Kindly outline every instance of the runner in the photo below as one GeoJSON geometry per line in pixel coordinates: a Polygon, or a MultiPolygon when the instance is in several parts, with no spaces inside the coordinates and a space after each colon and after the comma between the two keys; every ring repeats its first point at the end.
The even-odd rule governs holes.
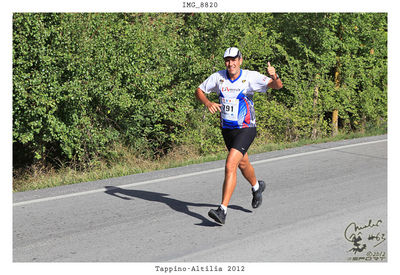
{"type": "Polygon", "coordinates": [[[227,148],[229,151],[226,161],[225,168],[225,176],[223,187],[222,201],[217,210],[211,209],[208,214],[212,218],[217,222],[221,224],[225,223],[227,208],[236,185],[237,173],[237,168],[239,168],[246,179],[252,186],[252,207],[256,208],[260,206],[262,202],[262,193],[265,189],[265,182],[256,178],[253,166],[250,163],[247,151],[256,136],[256,126],[255,113],[252,99],[254,92],[266,92],[267,88],[279,89],[283,87],[282,83],[274,68],[268,63],[267,69],[269,77],[261,74],[255,71],[243,70],[240,67],[243,61],[242,55],[238,48],[234,47],[229,47],[224,54],[224,58],[226,69],[217,72],[208,77],[196,90],[196,96],[208,109],[212,114],[220,112],[222,134],[227,148]],[[219,103],[211,102],[206,95],[212,92],[218,93],[219,99],[219,103]]]}

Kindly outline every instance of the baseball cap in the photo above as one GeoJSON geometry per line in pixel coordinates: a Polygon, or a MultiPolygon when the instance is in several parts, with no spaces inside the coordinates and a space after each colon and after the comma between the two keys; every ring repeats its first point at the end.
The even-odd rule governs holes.
{"type": "Polygon", "coordinates": [[[242,55],[238,48],[234,47],[231,47],[227,49],[224,54],[224,58],[228,57],[232,57],[234,58],[238,57],[241,58],[242,56],[242,55]]]}

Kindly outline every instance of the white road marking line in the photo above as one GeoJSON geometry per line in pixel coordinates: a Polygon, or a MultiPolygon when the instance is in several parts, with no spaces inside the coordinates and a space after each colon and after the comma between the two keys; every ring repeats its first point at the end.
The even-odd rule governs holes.
{"type": "MultiPolygon", "coordinates": [[[[123,185],[117,186],[113,188],[102,188],[89,191],[85,191],[81,192],[62,195],[50,197],[19,202],[13,204],[13,206],[19,206],[42,202],[80,196],[96,193],[103,192],[114,189],[119,188],[124,188],[131,187],[153,183],[178,179],[187,177],[191,177],[215,172],[224,171],[224,166],[219,168],[211,169],[203,171],[184,174],[182,175],[173,176],[145,181],[123,185]]],[[[251,162],[253,165],[286,159],[314,154],[319,153],[354,147],[359,146],[383,142],[387,142],[387,138],[383,140],[380,140],[368,142],[347,145],[330,148],[316,150],[314,151],[300,153],[289,155],[251,162]]]]}

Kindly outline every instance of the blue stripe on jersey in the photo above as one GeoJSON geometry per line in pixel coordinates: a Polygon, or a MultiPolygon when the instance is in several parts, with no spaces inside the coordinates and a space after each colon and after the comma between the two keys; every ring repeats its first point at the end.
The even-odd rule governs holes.
{"type": "Polygon", "coordinates": [[[240,92],[236,98],[239,99],[243,99],[245,96],[243,92],[245,91],[244,90],[240,91],[240,92]]]}
{"type": "Polygon", "coordinates": [[[243,94],[244,90],[243,89],[237,97],[240,101],[239,107],[239,111],[238,115],[239,121],[242,125],[241,128],[243,128],[243,124],[246,124],[247,127],[249,127],[251,123],[250,122],[252,118],[251,113],[252,103],[250,99],[249,99],[243,94]],[[248,116],[249,121],[247,122],[245,121],[247,116],[248,116]]]}
{"type": "Polygon", "coordinates": [[[237,97],[239,100],[239,106],[238,115],[238,119],[241,124],[244,123],[244,120],[248,111],[247,108],[245,100],[245,94],[244,96],[243,91],[241,91],[241,92],[237,97]]]}
{"type": "Polygon", "coordinates": [[[238,123],[237,121],[232,121],[223,119],[222,126],[222,128],[233,129],[241,128],[238,123]]]}

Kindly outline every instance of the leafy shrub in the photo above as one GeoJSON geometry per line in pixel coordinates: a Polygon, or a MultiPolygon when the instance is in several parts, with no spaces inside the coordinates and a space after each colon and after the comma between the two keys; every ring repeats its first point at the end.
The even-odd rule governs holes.
{"type": "Polygon", "coordinates": [[[38,161],[51,164],[73,161],[88,163],[95,158],[111,158],[113,145],[120,144],[137,151],[137,155],[152,158],[168,153],[176,145],[189,144],[200,153],[218,152],[224,150],[217,117],[206,112],[201,104],[194,99],[195,88],[213,72],[225,68],[221,56],[228,46],[237,46],[243,51],[245,68],[265,73],[268,60],[275,66],[283,81],[285,87],[279,91],[269,90],[267,95],[257,94],[255,98],[259,134],[276,141],[289,141],[307,137],[323,136],[331,134],[330,115],[334,109],[338,109],[341,128],[347,131],[361,130],[368,125],[385,123],[387,119],[387,14],[369,13],[266,14],[258,13],[139,14],[111,13],[15,13],[13,17],[13,135],[14,167],[23,167],[38,161]]]}

